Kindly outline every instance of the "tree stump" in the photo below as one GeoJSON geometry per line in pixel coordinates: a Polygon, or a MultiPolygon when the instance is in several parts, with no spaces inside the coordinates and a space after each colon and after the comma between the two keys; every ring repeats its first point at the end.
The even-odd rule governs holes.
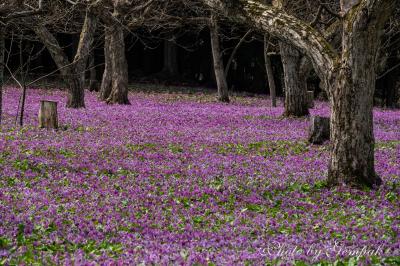
{"type": "Polygon", "coordinates": [[[314,108],[314,91],[307,91],[306,97],[307,99],[307,103],[309,108],[314,108]]]}
{"type": "Polygon", "coordinates": [[[57,106],[57,102],[49,101],[41,101],[39,113],[38,117],[39,119],[39,126],[40,128],[53,129],[57,129],[58,127],[58,121],[57,106]]]}
{"type": "Polygon", "coordinates": [[[314,116],[315,117],[311,117],[311,121],[309,132],[309,142],[313,144],[321,144],[325,141],[329,140],[330,138],[330,118],[326,117],[314,116]]]}

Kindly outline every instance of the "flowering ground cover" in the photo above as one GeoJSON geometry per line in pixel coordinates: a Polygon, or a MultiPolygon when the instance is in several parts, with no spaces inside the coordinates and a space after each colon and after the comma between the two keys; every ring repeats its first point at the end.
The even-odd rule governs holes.
{"type": "MultiPolygon", "coordinates": [[[[377,190],[356,190],[349,188],[328,189],[325,185],[328,159],[328,144],[314,147],[306,143],[308,119],[285,119],[280,117],[283,107],[271,108],[267,99],[237,97],[231,105],[213,103],[208,96],[200,95],[131,93],[131,106],[109,106],[98,101],[94,94],[87,93],[87,109],[71,110],[64,108],[65,94],[61,91],[29,90],[26,111],[26,126],[19,128],[14,123],[19,94],[15,89],[7,89],[5,95],[5,118],[0,134],[0,264],[121,264],[238,265],[335,263],[399,264],[400,248],[400,184],[400,111],[375,110],[376,168],[385,183],[377,190]],[[60,131],[38,130],[36,120],[39,104],[43,98],[59,101],[60,131]]],[[[312,114],[329,115],[328,104],[318,102],[312,114]]]]}

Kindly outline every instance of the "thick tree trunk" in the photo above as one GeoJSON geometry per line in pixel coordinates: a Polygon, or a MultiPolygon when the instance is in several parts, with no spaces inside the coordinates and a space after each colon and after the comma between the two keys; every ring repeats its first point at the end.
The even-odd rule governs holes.
{"type": "Polygon", "coordinates": [[[0,26],[0,127],[2,122],[3,102],[3,93],[4,75],[4,63],[5,45],[4,28],[0,26]]]}
{"type": "Polygon", "coordinates": [[[128,98],[128,65],[126,60],[124,35],[123,28],[119,25],[115,25],[112,27],[111,38],[111,45],[110,54],[112,73],[112,86],[111,93],[107,100],[107,103],[114,104],[114,103],[121,104],[130,104],[128,98]]]}
{"type": "Polygon", "coordinates": [[[372,186],[381,184],[382,180],[377,176],[374,166],[374,145],[373,122],[373,97],[375,88],[376,74],[375,70],[377,53],[380,44],[381,30],[389,10],[383,10],[377,17],[373,17],[367,12],[360,11],[357,16],[347,18],[344,22],[344,31],[342,45],[342,56],[340,69],[332,77],[335,83],[330,92],[330,96],[332,108],[331,121],[331,131],[332,149],[328,180],[330,184],[335,185],[344,183],[358,186],[363,185],[372,186]]]}
{"type": "Polygon", "coordinates": [[[111,52],[112,47],[111,40],[111,29],[106,27],[105,32],[104,53],[105,65],[100,89],[100,93],[99,98],[104,101],[106,101],[109,97],[111,93],[112,85],[112,73],[111,52]]]}
{"type": "Polygon", "coordinates": [[[164,65],[162,71],[162,73],[164,73],[172,77],[176,76],[179,74],[178,63],[178,49],[177,45],[171,41],[165,40],[164,43],[164,65]]]}
{"type": "Polygon", "coordinates": [[[219,30],[217,19],[213,15],[210,20],[210,32],[212,51],[214,65],[214,69],[218,90],[218,100],[222,102],[229,102],[228,84],[227,83],[224,71],[223,61],[220,49],[219,30]]]}
{"type": "MultiPolygon", "coordinates": [[[[355,67],[344,69],[338,75],[331,100],[332,109],[331,112],[331,133],[332,149],[328,180],[331,185],[346,184],[357,185],[364,184],[369,186],[381,184],[381,180],[376,174],[374,168],[374,149],[373,118],[372,109],[373,111],[374,73],[373,67],[361,68],[359,72],[355,67]]],[[[372,56],[365,55],[367,58],[372,56]]],[[[364,61],[371,61],[367,59],[364,61]]]]}
{"type": "Polygon", "coordinates": [[[301,75],[301,69],[302,56],[298,50],[292,46],[282,42],[280,44],[280,50],[283,66],[284,71],[285,91],[285,116],[291,116],[300,117],[305,116],[309,114],[307,99],[306,94],[306,81],[305,77],[301,75]]]}
{"type": "Polygon", "coordinates": [[[276,107],[277,106],[276,95],[276,86],[274,77],[273,72],[271,60],[268,54],[268,40],[265,34],[264,39],[264,53],[265,65],[267,76],[269,87],[270,94],[272,107],[276,107]]]}

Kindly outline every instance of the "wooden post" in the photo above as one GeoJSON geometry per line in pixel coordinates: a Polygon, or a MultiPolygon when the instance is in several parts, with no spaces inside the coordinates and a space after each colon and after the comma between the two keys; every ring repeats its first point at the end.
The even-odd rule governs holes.
{"type": "Polygon", "coordinates": [[[39,126],[40,128],[53,129],[57,129],[58,127],[58,121],[57,106],[57,102],[49,101],[41,101],[41,103],[38,117],[39,119],[39,126]]]}
{"type": "Polygon", "coordinates": [[[330,118],[326,117],[314,116],[315,117],[311,117],[310,122],[309,133],[309,137],[308,139],[310,143],[315,144],[323,144],[323,142],[329,140],[330,138],[330,118]]]}
{"type": "Polygon", "coordinates": [[[307,103],[309,108],[314,108],[314,91],[307,91],[307,103]]]}

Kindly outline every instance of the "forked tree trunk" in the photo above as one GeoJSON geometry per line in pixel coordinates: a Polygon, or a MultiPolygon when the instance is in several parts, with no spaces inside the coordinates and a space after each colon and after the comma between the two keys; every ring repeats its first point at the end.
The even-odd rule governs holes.
{"type": "Polygon", "coordinates": [[[87,12],[81,34],[77,51],[75,56],[73,62],[69,61],[67,56],[52,33],[44,26],[37,23],[33,28],[38,37],[50,53],[68,87],[67,107],[72,108],[80,108],[85,107],[84,96],[84,82],[82,79],[83,75],[82,74],[85,70],[87,64],[87,60],[93,41],[97,22],[97,18],[93,15],[87,12]]]}
{"type": "Polygon", "coordinates": [[[5,44],[4,29],[1,25],[0,28],[0,127],[2,122],[3,101],[3,93],[4,75],[4,64],[5,44]]]}
{"type": "Polygon", "coordinates": [[[224,71],[224,68],[222,56],[220,48],[219,31],[218,21],[213,14],[210,20],[210,32],[212,51],[214,65],[214,69],[216,81],[218,89],[218,101],[223,102],[229,102],[228,84],[227,83],[224,71]]]}
{"type": "Polygon", "coordinates": [[[100,93],[99,98],[104,101],[106,101],[109,97],[111,93],[112,85],[112,73],[111,52],[112,47],[111,42],[111,29],[109,28],[105,28],[105,32],[104,51],[104,55],[105,65],[100,89],[100,93]]]}
{"type": "Polygon", "coordinates": [[[37,35],[41,41],[46,47],[50,53],[68,87],[67,107],[72,108],[80,108],[85,107],[84,98],[84,91],[81,83],[81,79],[80,74],[77,73],[73,67],[73,64],[69,61],[67,56],[64,52],[62,48],[59,44],[55,37],[49,32],[47,28],[42,25],[37,25],[34,29],[37,35]]]}
{"type": "Polygon", "coordinates": [[[178,65],[178,49],[177,45],[171,41],[165,40],[164,43],[164,64],[163,68],[162,73],[166,73],[169,76],[174,77],[172,76],[176,76],[179,74],[178,65]]]}
{"type": "Polygon", "coordinates": [[[128,66],[125,53],[125,45],[123,28],[119,25],[115,25],[112,27],[111,38],[111,51],[110,55],[112,68],[112,88],[111,93],[107,100],[107,103],[114,104],[114,103],[121,104],[130,104],[128,98],[128,66]]]}
{"type": "Polygon", "coordinates": [[[301,75],[301,69],[302,55],[297,49],[292,46],[282,42],[280,44],[280,50],[283,66],[284,71],[285,91],[285,109],[284,116],[290,116],[301,117],[309,114],[309,112],[306,94],[306,81],[305,77],[301,75]]]}

